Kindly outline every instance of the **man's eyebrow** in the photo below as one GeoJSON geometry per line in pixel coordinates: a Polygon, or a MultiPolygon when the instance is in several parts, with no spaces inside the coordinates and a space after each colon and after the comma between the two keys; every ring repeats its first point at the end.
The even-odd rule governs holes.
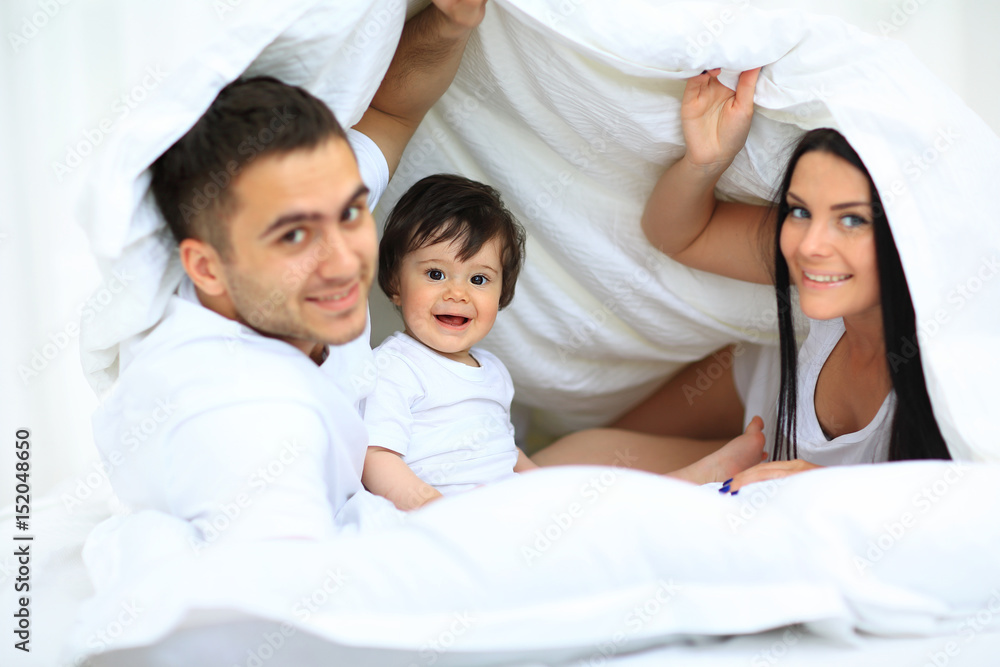
{"type": "Polygon", "coordinates": [[[304,221],[310,221],[320,219],[325,216],[318,212],[302,212],[295,212],[283,215],[270,225],[261,233],[259,238],[263,239],[282,227],[300,223],[304,221]]]}
{"type": "MultiPolygon", "coordinates": [[[[857,202],[849,202],[832,205],[830,210],[837,210],[859,206],[866,206],[871,208],[872,206],[871,202],[857,202]]],[[[790,199],[793,199],[800,203],[806,203],[804,200],[793,193],[789,191],[786,196],[790,199]]]]}
{"type": "MultiPolygon", "coordinates": [[[[326,216],[323,212],[317,211],[294,211],[281,216],[267,227],[260,235],[259,238],[263,239],[282,227],[307,221],[313,221],[321,219],[326,216]]],[[[342,210],[341,213],[351,206],[355,200],[362,196],[369,194],[369,188],[362,183],[347,201],[342,210]]]]}

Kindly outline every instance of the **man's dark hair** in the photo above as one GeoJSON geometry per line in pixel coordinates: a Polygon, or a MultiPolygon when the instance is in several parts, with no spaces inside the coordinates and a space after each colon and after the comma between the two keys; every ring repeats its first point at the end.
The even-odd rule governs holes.
{"type": "Polygon", "coordinates": [[[422,247],[445,241],[457,242],[460,246],[458,258],[464,262],[474,256],[487,243],[496,239],[501,248],[502,285],[499,308],[507,307],[513,297],[516,281],[524,259],[525,231],[502,202],[499,192],[490,186],[456,175],[438,174],[423,178],[412,186],[400,199],[388,217],[380,245],[378,278],[380,287],[391,298],[398,292],[399,270],[404,256],[422,247]]]}
{"type": "Polygon", "coordinates": [[[230,246],[226,219],[236,203],[230,186],[243,168],[260,156],[314,148],[333,136],[347,140],[344,131],[329,108],[320,100],[302,88],[286,84],[272,77],[256,77],[234,81],[223,88],[208,109],[191,129],[153,163],[151,188],[156,202],[178,243],[189,237],[208,242],[225,258],[230,246]]]}

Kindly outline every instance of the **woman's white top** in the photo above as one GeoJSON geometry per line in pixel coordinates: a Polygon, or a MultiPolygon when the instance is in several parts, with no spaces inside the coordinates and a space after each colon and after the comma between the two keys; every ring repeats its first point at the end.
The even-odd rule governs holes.
{"type": "MultiPolygon", "coordinates": [[[[860,430],[829,439],[823,431],[815,409],[815,390],[820,372],[845,331],[842,318],[828,320],[810,320],[809,334],[798,353],[796,435],[798,458],[823,466],[882,462],[887,460],[896,400],[895,392],[890,390],[877,413],[870,423],[860,430]]],[[[734,379],[746,409],[744,423],[748,424],[754,415],[761,415],[765,421],[765,434],[769,447],[773,447],[775,440],[774,428],[777,417],[777,400],[780,383],[780,352],[776,346],[764,347],[741,344],[733,366],[734,379]]]]}

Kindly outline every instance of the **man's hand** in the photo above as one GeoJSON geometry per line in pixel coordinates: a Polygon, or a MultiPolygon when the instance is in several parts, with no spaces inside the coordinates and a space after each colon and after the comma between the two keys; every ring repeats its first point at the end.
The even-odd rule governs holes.
{"type": "Polygon", "coordinates": [[[485,15],[485,8],[487,0],[433,0],[435,6],[454,27],[459,30],[471,31],[481,23],[485,15]]]}

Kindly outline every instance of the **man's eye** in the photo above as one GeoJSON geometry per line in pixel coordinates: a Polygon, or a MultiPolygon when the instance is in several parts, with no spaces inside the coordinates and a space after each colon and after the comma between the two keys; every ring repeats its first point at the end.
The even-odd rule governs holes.
{"type": "Polygon", "coordinates": [[[435,269],[431,269],[426,272],[426,274],[431,280],[438,281],[444,279],[444,274],[441,270],[435,269]]]}
{"type": "Polygon", "coordinates": [[[297,228],[288,232],[281,237],[281,241],[284,243],[293,244],[298,244],[305,240],[306,232],[303,228],[297,228]]]}
{"type": "Polygon", "coordinates": [[[488,282],[488,278],[486,276],[479,274],[472,276],[471,280],[472,284],[479,286],[484,285],[488,282]]]}
{"type": "Polygon", "coordinates": [[[345,212],[343,219],[344,222],[353,222],[357,220],[360,216],[362,211],[362,207],[358,205],[351,205],[345,212]]]}

